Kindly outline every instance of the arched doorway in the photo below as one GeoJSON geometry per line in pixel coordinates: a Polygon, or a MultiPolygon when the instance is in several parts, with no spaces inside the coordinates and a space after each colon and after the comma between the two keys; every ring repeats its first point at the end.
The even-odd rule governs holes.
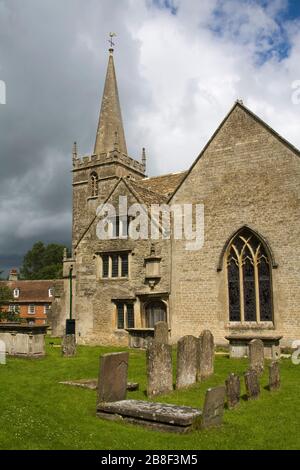
{"type": "Polygon", "coordinates": [[[162,301],[158,300],[153,300],[146,304],[145,309],[145,318],[146,328],[154,328],[154,326],[157,322],[162,321],[167,322],[167,313],[166,306],[162,301]]]}

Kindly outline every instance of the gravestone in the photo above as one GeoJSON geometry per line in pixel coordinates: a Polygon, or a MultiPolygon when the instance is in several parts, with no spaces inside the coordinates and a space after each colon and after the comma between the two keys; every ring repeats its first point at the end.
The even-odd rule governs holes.
{"type": "Polygon", "coordinates": [[[253,369],[249,369],[244,375],[246,389],[247,395],[248,400],[256,399],[259,398],[260,393],[260,389],[259,378],[257,371],[253,369]]]}
{"type": "Polygon", "coordinates": [[[0,340],[0,364],[5,365],[6,363],[6,346],[4,342],[5,341],[0,340]]]}
{"type": "Polygon", "coordinates": [[[62,345],[62,355],[66,357],[71,357],[75,355],[76,353],[76,339],[75,335],[65,335],[63,336],[62,345]]]}
{"type": "Polygon", "coordinates": [[[264,368],[264,344],[262,340],[258,339],[254,339],[250,341],[249,346],[249,354],[250,368],[256,370],[259,376],[263,374],[264,368]]]}
{"type": "Polygon", "coordinates": [[[148,397],[170,393],[173,389],[172,362],[172,348],[170,345],[158,343],[154,341],[149,343],[146,353],[147,377],[148,382],[147,389],[147,393],[148,397]]]}
{"type": "Polygon", "coordinates": [[[269,369],[269,390],[271,391],[278,390],[280,387],[280,372],[279,363],[278,361],[274,361],[270,364],[269,369]]]}
{"type": "Polygon", "coordinates": [[[233,409],[239,404],[240,398],[240,380],[239,376],[238,376],[233,373],[231,373],[226,381],[226,386],[227,404],[229,409],[233,409]]]}
{"type": "Polygon", "coordinates": [[[114,353],[102,355],[100,358],[100,363],[98,385],[98,402],[112,402],[126,399],[127,385],[127,379],[129,355],[128,352],[121,352],[119,353],[114,353]]]}
{"type": "Polygon", "coordinates": [[[212,334],[209,330],[204,330],[201,334],[199,338],[198,364],[197,379],[199,381],[203,380],[213,375],[214,371],[214,338],[212,334]]]}
{"type": "Polygon", "coordinates": [[[215,426],[222,424],[224,409],[226,391],[224,386],[208,389],[206,393],[204,406],[203,409],[201,427],[203,428],[207,428],[215,426]]]}
{"type": "Polygon", "coordinates": [[[168,325],[166,322],[160,321],[161,322],[157,322],[154,327],[154,341],[157,343],[164,344],[168,344],[169,342],[169,331],[168,325]]]}
{"type": "Polygon", "coordinates": [[[178,389],[187,387],[195,383],[197,378],[198,339],[191,335],[187,335],[189,336],[185,336],[178,341],[177,350],[177,373],[176,388],[178,389]]]}

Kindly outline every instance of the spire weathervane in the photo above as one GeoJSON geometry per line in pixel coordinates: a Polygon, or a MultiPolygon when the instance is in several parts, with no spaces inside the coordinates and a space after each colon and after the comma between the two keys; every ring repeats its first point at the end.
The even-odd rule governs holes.
{"type": "Polygon", "coordinates": [[[112,52],[113,52],[115,44],[113,41],[113,38],[117,36],[116,33],[114,33],[110,32],[109,34],[109,38],[110,37],[108,41],[110,45],[110,47],[109,51],[112,52]]]}

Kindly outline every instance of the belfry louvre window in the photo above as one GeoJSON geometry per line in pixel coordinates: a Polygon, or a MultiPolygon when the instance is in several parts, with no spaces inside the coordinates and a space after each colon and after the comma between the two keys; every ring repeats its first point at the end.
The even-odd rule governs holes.
{"type": "Polygon", "coordinates": [[[118,302],[117,305],[117,329],[134,328],[135,325],[134,320],[134,307],[133,303],[127,302],[118,302]]]}
{"type": "Polygon", "coordinates": [[[101,255],[102,263],[102,275],[101,273],[102,278],[127,278],[129,275],[129,253],[117,253],[103,254],[101,255]]]}
{"type": "Polygon", "coordinates": [[[270,260],[263,244],[259,238],[250,229],[244,229],[237,234],[227,250],[226,264],[227,264],[228,289],[229,311],[229,319],[233,322],[248,322],[273,321],[272,304],[271,273],[270,260]]]}
{"type": "Polygon", "coordinates": [[[93,172],[91,175],[90,180],[91,192],[91,196],[93,197],[97,197],[98,195],[98,177],[97,173],[93,172]]]}

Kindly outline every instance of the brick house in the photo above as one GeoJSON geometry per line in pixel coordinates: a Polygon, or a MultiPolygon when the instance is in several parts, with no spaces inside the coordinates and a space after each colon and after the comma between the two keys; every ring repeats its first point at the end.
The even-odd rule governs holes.
{"type": "Polygon", "coordinates": [[[75,145],[73,151],[73,218],[72,257],[64,260],[64,288],[56,306],[54,334],[61,335],[64,331],[70,293],[68,276],[72,266],[73,280],[73,303],[78,343],[119,345],[136,344],[150,333],[158,319],[169,323],[171,343],[188,334],[199,335],[203,329],[210,328],[218,344],[227,344],[225,337],[233,335],[247,338],[257,336],[264,338],[283,337],[281,345],[289,345],[300,336],[300,152],[239,101],[235,103],[191,167],[185,172],[150,178],[146,176],[146,156],[144,150],[139,161],[128,156],[121,114],[112,48],[110,54],[94,151],[92,155],[80,158],[75,145]],[[128,206],[142,202],[148,209],[153,204],[203,204],[205,217],[204,246],[196,251],[186,251],[186,242],[175,238],[154,240],[148,238],[137,240],[119,236],[128,222],[117,216],[114,227],[115,238],[102,241],[97,235],[97,207],[108,202],[117,207],[120,196],[127,196],[128,206]]]}
{"type": "Polygon", "coordinates": [[[11,311],[18,309],[20,317],[30,325],[40,325],[47,324],[51,306],[54,299],[54,286],[57,281],[49,280],[19,280],[17,270],[12,269],[10,273],[8,281],[0,281],[0,286],[7,286],[12,292],[12,302],[6,307],[11,311]]]}

